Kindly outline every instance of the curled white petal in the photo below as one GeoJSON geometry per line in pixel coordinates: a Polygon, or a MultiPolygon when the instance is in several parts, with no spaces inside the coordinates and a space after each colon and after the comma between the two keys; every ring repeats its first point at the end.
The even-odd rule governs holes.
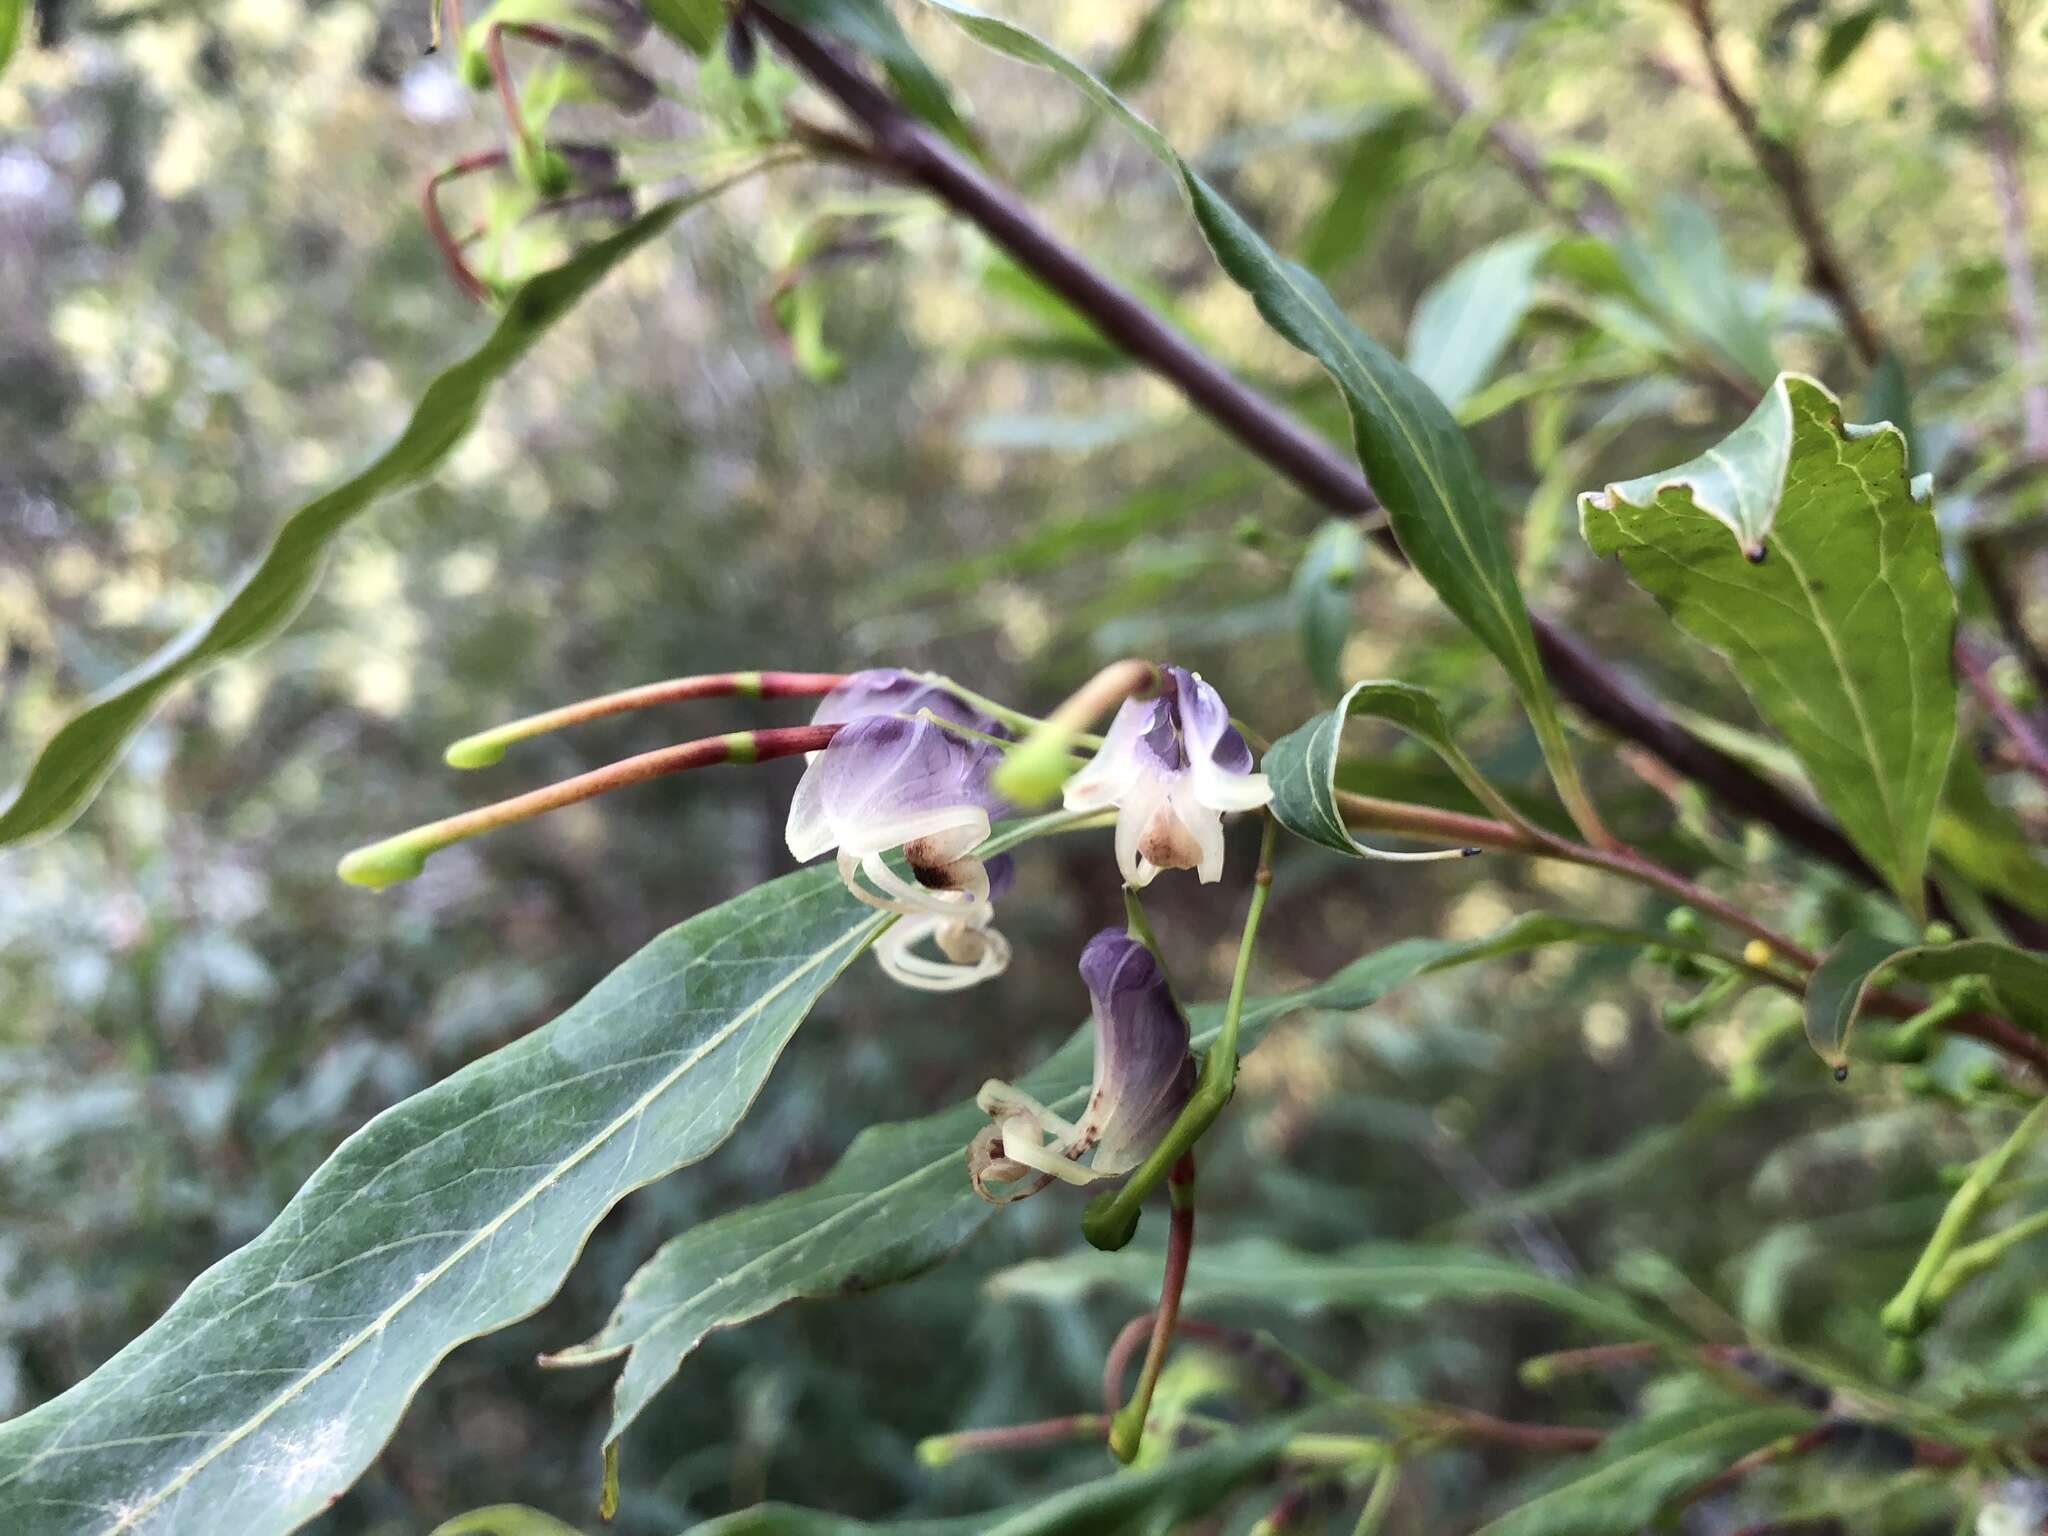
{"type": "Polygon", "coordinates": [[[897,921],[877,939],[873,949],[879,965],[894,980],[913,989],[935,992],[960,991],[1001,973],[1009,964],[1012,948],[998,931],[984,926],[971,928],[928,913],[897,921]],[[942,951],[955,957],[945,962],[916,953],[916,947],[927,938],[935,939],[942,951]]]}

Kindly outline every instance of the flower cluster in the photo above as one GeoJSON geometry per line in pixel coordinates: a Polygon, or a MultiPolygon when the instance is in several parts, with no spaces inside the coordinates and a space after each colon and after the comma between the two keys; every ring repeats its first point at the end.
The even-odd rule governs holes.
{"type": "MultiPolygon", "coordinates": [[[[802,862],[835,851],[842,880],[861,901],[902,915],[875,945],[878,960],[896,980],[930,991],[967,987],[1004,970],[1011,950],[993,926],[994,902],[1008,882],[1009,857],[977,855],[1004,807],[990,780],[1010,740],[1000,721],[936,680],[882,668],[851,675],[822,699],[812,723],[840,728],[812,759],[795,794],[785,831],[789,849],[802,862]],[[929,941],[940,959],[919,951],[929,941]]],[[[1017,1087],[991,1080],[977,1098],[991,1122],[968,1150],[975,1189],[991,1200],[1020,1199],[1057,1181],[1085,1184],[1129,1173],[1156,1146],[1188,1102],[1196,1081],[1188,1024],[1152,951],[1128,933],[1105,929],[1082,952],[1079,972],[1094,1005],[1094,1085],[1078,1118],[1068,1120],[1017,1087]]],[[[1224,856],[1222,815],[1262,808],[1272,793],[1218,694],[1194,672],[1159,666],[1153,695],[1123,702],[1098,752],[1065,786],[1065,808],[1077,814],[1116,811],[1116,860],[1126,886],[1140,889],[1166,869],[1193,869],[1203,883],[1220,879],[1224,856]]]]}

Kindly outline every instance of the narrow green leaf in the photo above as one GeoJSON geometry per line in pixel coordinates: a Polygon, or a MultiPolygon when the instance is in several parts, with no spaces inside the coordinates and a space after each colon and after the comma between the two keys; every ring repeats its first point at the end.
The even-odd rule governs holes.
{"type": "Polygon", "coordinates": [[[1902,949],[1898,942],[1868,934],[1851,934],[1830,948],[1808,982],[1804,1003],[1804,1030],[1810,1045],[1838,1074],[1846,1072],[1848,1038],[1867,985],[1873,973],[1902,949]]]}
{"type": "Polygon", "coordinates": [[[1866,4],[1834,20],[1828,26],[1817,54],[1815,64],[1816,76],[1823,81],[1828,80],[1847,64],[1867,39],[1875,23],[1884,17],[1883,7],[1877,4],[1866,4]]]}
{"type": "Polygon", "coordinates": [[[912,111],[967,150],[978,150],[973,132],[960,115],[945,84],[919,54],[884,0],[764,0],[770,9],[799,24],[831,35],[878,60],[896,93],[912,111]]]}
{"type": "Polygon", "coordinates": [[[157,1323],[76,1388],[0,1427],[0,1530],[258,1536],[291,1530],[324,1510],[380,1450],[422,1380],[452,1347],[530,1314],[553,1293],[603,1214],[628,1192],[708,1154],[732,1132],[810,1006],[890,920],[851,898],[830,868],[789,875],[688,920],[652,941],[558,1019],[380,1115],[342,1145],[261,1236],[205,1273],[157,1323]]]}
{"type": "Polygon", "coordinates": [[[1729,261],[1715,223],[1704,206],[1674,194],[1659,201],[1648,229],[1617,240],[1612,249],[1628,282],[1632,300],[1662,328],[1709,350],[1761,386],[1777,372],[1770,330],[1750,292],[1729,261]]]}
{"type": "Polygon", "coordinates": [[[30,0],[0,0],[0,79],[4,77],[7,68],[19,46],[25,29],[30,7],[30,0]]]}
{"type": "Polygon", "coordinates": [[[1365,536],[1353,519],[1329,519],[1312,536],[1292,580],[1289,597],[1306,666],[1317,687],[1331,697],[1342,691],[1341,655],[1351,632],[1358,582],[1366,570],[1365,536]]]}
{"type": "Polygon", "coordinates": [[[2031,915],[2048,919],[2048,866],[2029,848],[2026,831],[2013,812],[1993,799],[1973,752],[1959,751],[1953,754],[1944,795],[1933,829],[1934,852],[1978,888],[1998,894],[2031,915]]]}
{"type": "MultiPolygon", "coordinates": [[[[1675,1331],[1645,1315],[1619,1291],[1586,1281],[1556,1279],[1526,1264],[1475,1248],[1372,1242],[1329,1255],[1303,1252],[1266,1237],[1197,1246],[1184,1293],[1185,1305],[1198,1310],[1225,1304],[1256,1303],[1290,1311],[1337,1309],[1412,1313],[1443,1301],[1523,1300],[1570,1317],[1602,1337],[1682,1344],[1675,1331]]],[[[1110,1252],[1082,1249],[1049,1259],[1032,1260],[1000,1272],[990,1280],[990,1294],[1004,1298],[1067,1299],[1107,1287],[1140,1298],[1158,1290],[1158,1253],[1144,1248],[1110,1252]]]]}
{"type": "Polygon", "coordinates": [[[1597,826],[1542,667],[1496,504],[1470,444],[1453,417],[1429,387],[1348,319],[1313,272],[1282,260],[1262,236],[1141,117],[1081,65],[1019,27],[950,0],[924,0],[995,51],[1049,69],[1069,81],[1116,119],[1179,178],[1202,232],[1223,269],[1248,294],[1270,326],[1327,370],[1345,398],[1359,459],[1404,552],[1449,608],[1503,663],[1527,710],[1560,793],[1583,828],[1597,826]]]}
{"type": "MultiPolygon", "coordinates": [[[[606,1444],[614,1444],[711,1331],[749,1322],[792,1300],[829,1298],[908,1280],[940,1264],[989,1220],[995,1210],[972,1191],[965,1173],[965,1147],[987,1119],[971,1102],[916,1121],[871,1126],[857,1137],[831,1173],[817,1184],[720,1217],[673,1238],[636,1274],[604,1328],[591,1340],[548,1357],[551,1366],[596,1365],[625,1356],[606,1444]]],[[[1247,1050],[1279,1019],[1306,1007],[1361,1010],[1420,975],[1561,942],[1649,946],[1683,939],[1533,913],[1478,940],[1410,939],[1364,956],[1321,982],[1285,996],[1250,999],[1245,1006],[1240,1047],[1247,1050]]],[[[1020,1085],[1057,1113],[1071,1116],[1083,1109],[1091,1081],[1093,1033],[1084,1026],[1020,1085]]],[[[1211,1004],[1190,1009],[1195,1049],[1207,1048],[1220,1026],[1221,1007],[1211,1004]]]]}
{"type": "Polygon", "coordinates": [[[1354,856],[1382,858],[1391,856],[1361,843],[1351,835],[1338,806],[1335,781],[1344,723],[1355,716],[1384,720],[1429,745],[1489,812],[1515,827],[1534,830],[1516,808],[1488,783],[1458,746],[1434,697],[1420,687],[1392,680],[1366,680],[1353,685],[1334,708],[1275,741],[1260,764],[1273,786],[1272,814],[1287,830],[1309,841],[1354,856]]]}
{"type": "Polygon", "coordinates": [[[1505,238],[1464,258],[1423,295],[1410,324],[1406,364],[1453,413],[1489,378],[1535,300],[1538,271],[1554,240],[1537,232],[1505,238]]]}
{"type": "Polygon", "coordinates": [[[1725,1403],[1706,1403],[1626,1426],[1586,1457],[1573,1462],[1554,1488],[1483,1527],[1478,1536],[1632,1536],[1652,1523],[1667,1502],[1717,1474],[1748,1454],[1816,1423],[1813,1413],[1794,1407],[1731,1407],[1725,1403]]]}
{"type": "Polygon", "coordinates": [[[646,0],[646,10],[656,26],[680,42],[698,58],[706,58],[717,43],[726,26],[726,13],[722,0],[646,0]]]}
{"type": "Polygon", "coordinates": [[[1910,982],[1933,986],[1971,977],[1981,978],[2001,1011],[2032,1032],[2048,1038],[2048,956],[1990,939],[1967,939],[1945,944],[1903,947],[1895,942],[1859,932],[1840,940],[1827,954],[1809,982],[1805,1008],[1806,1034],[1816,1052],[1839,1071],[1846,1066],[1848,1037],[1868,991],[1881,974],[1887,982],[1910,982]]]}
{"type": "Polygon", "coordinates": [[[1427,132],[1428,115],[1414,104],[1403,104],[1376,117],[1354,137],[1338,171],[1335,188],[1301,240],[1302,262],[1313,271],[1327,277],[1364,253],[1380,227],[1383,214],[1414,171],[1412,148],[1427,132]]]}
{"type": "Polygon", "coordinates": [[[1581,529],[1596,554],[1615,554],[1686,630],[1726,656],[1764,718],[1797,753],[1819,794],[1912,913],[1922,916],[1922,875],[1955,734],[1956,692],[1949,659],[1956,611],[1929,502],[1905,477],[1904,440],[1895,427],[1845,427],[1836,399],[1812,379],[1782,375],[1750,418],[1721,444],[1689,463],[1580,496],[1581,529]]]}
{"type": "Polygon", "coordinates": [[[21,788],[0,812],[0,846],[59,830],[84,810],[115,766],[124,747],[172,688],[229,656],[267,642],[288,624],[317,584],[330,542],[381,498],[416,484],[434,471],[472,427],[492,386],[570,309],[624,259],[666,229],[680,214],[719,191],[713,188],[663,202],[563,264],[526,282],[512,294],[497,325],[477,350],[430,382],[402,435],[366,469],[296,510],[282,525],[262,559],[221,607],[96,695],[61,728],[35,759],[21,788]]]}
{"type": "Polygon", "coordinates": [[[1274,1463],[1294,1425],[1283,1420],[1165,1458],[1148,1466],[1118,1472],[1058,1492],[1044,1499],[980,1514],[951,1518],[874,1523],[783,1505],[764,1505],[690,1528],[685,1536],[1129,1536],[1132,1532],[1176,1529],[1179,1523],[1215,1512],[1235,1490],[1260,1476],[1274,1463]]]}

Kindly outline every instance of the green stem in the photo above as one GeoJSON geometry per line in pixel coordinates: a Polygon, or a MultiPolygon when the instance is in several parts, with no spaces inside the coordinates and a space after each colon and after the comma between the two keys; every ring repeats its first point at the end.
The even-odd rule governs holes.
{"type": "Polygon", "coordinates": [[[1127,932],[1150,952],[1155,959],[1163,959],[1157,939],[1142,905],[1138,890],[1127,885],[1123,889],[1123,897],[1127,918],[1127,932]]]}
{"type": "Polygon", "coordinates": [[[1240,1024],[1256,936],[1271,887],[1271,862],[1278,824],[1269,814],[1265,819],[1259,858],[1228,1000],[1218,1034],[1205,1056],[1193,1095],[1163,1139],[1117,1191],[1097,1197],[1083,1214],[1083,1234],[1093,1246],[1112,1251],[1126,1246],[1136,1229],[1141,1203],[1206,1132],[1234,1093],[1240,1024]]]}
{"type": "Polygon", "coordinates": [[[1938,1306],[1964,1283],[1996,1265],[2013,1249],[2048,1231],[2048,1210],[2042,1210],[2020,1220],[1992,1235],[1956,1249],[1942,1268],[1929,1289],[1928,1300],[1938,1306]]]}
{"type": "Polygon", "coordinates": [[[1400,1463],[1390,1456],[1383,1460],[1375,1476],[1371,1490],[1352,1536],[1379,1536],[1392,1506],[1399,1485],[1400,1463]]]}
{"type": "Polygon", "coordinates": [[[1941,1297],[1934,1294],[1936,1285],[1957,1247],[1988,1201],[1987,1197],[2012,1163],[2048,1123],[2048,1098],[2037,1102],[2002,1145],[1978,1161],[1946,1207],[1927,1246],[1903,1287],[1882,1310],[1881,1321],[1886,1331],[1896,1337],[1912,1339],[1922,1333],[1938,1313],[1941,1297]]]}

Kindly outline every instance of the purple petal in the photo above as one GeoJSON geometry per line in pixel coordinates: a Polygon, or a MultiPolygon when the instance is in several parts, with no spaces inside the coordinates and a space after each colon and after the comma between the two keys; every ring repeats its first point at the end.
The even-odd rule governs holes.
{"type": "Polygon", "coordinates": [[[1189,1024],[1174,1001],[1164,974],[1152,953],[1122,930],[1108,929],[1094,936],[1080,959],[1080,975],[1090,991],[1096,1028],[1094,1085],[1083,1119],[1096,1133],[1098,1149],[1092,1165],[1102,1173],[1118,1173],[1135,1166],[1158,1143],[1194,1090],[1196,1073],[1189,1049],[1189,1024]]]}
{"type": "Polygon", "coordinates": [[[861,824],[891,823],[922,814],[960,807],[974,807],[993,814],[1002,804],[987,782],[998,755],[993,747],[958,737],[931,721],[870,714],[849,722],[835,735],[811,770],[818,775],[816,791],[823,816],[837,831],[861,824]]]}
{"type": "Polygon", "coordinates": [[[1230,721],[1230,713],[1216,690],[1195,674],[1177,667],[1163,667],[1164,680],[1161,697],[1172,698],[1187,757],[1208,760],[1226,772],[1242,773],[1251,771],[1253,760],[1248,744],[1230,721]]]}
{"type": "Polygon", "coordinates": [[[1009,734],[999,723],[950,692],[898,668],[874,668],[851,674],[822,699],[812,719],[817,724],[845,722],[876,714],[914,716],[922,710],[977,731],[1006,739],[1009,734]]]}

